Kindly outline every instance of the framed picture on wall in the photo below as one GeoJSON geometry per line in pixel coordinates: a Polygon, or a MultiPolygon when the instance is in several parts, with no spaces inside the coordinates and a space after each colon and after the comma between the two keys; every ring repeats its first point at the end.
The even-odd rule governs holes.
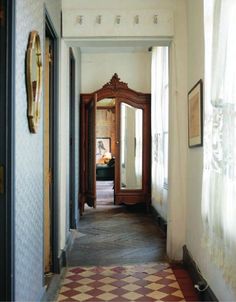
{"type": "Polygon", "coordinates": [[[101,157],[106,154],[104,153],[111,152],[111,138],[109,137],[97,137],[96,140],[96,155],[101,156],[101,157]]]}
{"type": "Polygon", "coordinates": [[[188,144],[190,148],[201,146],[203,145],[203,84],[202,80],[199,80],[189,92],[188,95],[188,144]]]}

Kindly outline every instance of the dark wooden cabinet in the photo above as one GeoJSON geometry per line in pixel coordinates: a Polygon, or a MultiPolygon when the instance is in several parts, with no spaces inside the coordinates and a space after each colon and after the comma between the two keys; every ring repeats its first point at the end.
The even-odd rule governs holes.
{"type": "Polygon", "coordinates": [[[115,104],[115,151],[114,188],[114,204],[129,204],[144,203],[149,207],[151,196],[151,117],[150,111],[151,109],[151,94],[137,92],[129,88],[127,84],[120,81],[116,73],[111,80],[100,89],[92,93],[81,95],[81,106],[80,111],[81,115],[80,134],[80,161],[81,165],[80,172],[80,208],[83,209],[84,202],[91,205],[91,195],[94,200],[92,206],[96,207],[96,174],[95,150],[94,123],[94,116],[90,111],[91,103],[98,102],[105,99],[113,99],[115,104]],[[91,179],[94,181],[91,187],[91,179]],[[94,151],[94,155],[90,153],[94,151]],[[93,118],[90,117],[91,113],[93,118]]]}
{"type": "Polygon", "coordinates": [[[112,167],[106,164],[101,164],[103,165],[97,164],[96,167],[96,180],[101,180],[99,181],[106,180],[114,180],[114,166],[112,166],[112,167]]]}

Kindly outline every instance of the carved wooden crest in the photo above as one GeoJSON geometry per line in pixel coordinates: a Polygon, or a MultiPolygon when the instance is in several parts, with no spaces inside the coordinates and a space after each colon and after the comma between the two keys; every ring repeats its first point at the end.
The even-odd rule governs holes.
{"type": "Polygon", "coordinates": [[[116,73],[115,73],[109,82],[102,87],[105,88],[109,88],[107,89],[117,90],[122,88],[124,89],[128,89],[128,84],[120,81],[120,79],[116,73]]]}

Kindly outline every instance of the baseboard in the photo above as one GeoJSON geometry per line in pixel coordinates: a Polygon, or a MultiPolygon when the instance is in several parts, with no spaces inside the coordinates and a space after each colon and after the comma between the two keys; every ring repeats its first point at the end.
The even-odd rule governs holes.
{"type": "Polygon", "coordinates": [[[64,249],[62,249],[58,258],[59,264],[60,271],[63,267],[66,267],[68,262],[68,254],[71,249],[72,245],[73,245],[74,239],[73,230],[70,230],[70,231],[67,237],[66,243],[64,249]]]}
{"type": "Polygon", "coordinates": [[[155,221],[159,227],[163,232],[165,235],[166,237],[167,235],[167,223],[166,221],[152,205],[150,207],[151,216],[152,215],[155,221]]]}
{"type": "MultiPolygon", "coordinates": [[[[195,262],[192,258],[188,250],[186,245],[184,245],[183,248],[183,263],[186,268],[189,272],[194,283],[195,284],[199,285],[200,287],[205,288],[207,284],[206,280],[204,279],[200,273],[200,271],[195,262]]],[[[200,292],[198,292],[200,301],[218,301],[218,300],[213,292],[209,286],[204,291],[200,292]]]]}
{"type": "Polygon", "coordinates": [[[62,249],[58,257],[59,274],[60,273],[64,266],[65,268],[67,265],[67,255],[66,250],[63,249],[63,251],[62,249]]]}
{"type": "Polygon", "coordinates": [[[61,251],[57,259],[57,269],[56,273],[55,273],[50,276],[50,280],[49,283],[45,287],[46,290],[41,301],[55,301],[57,294],[58,290],[60,287],[61,282],[63,279],[65,274],[68,261],[68,254],[72,246],[74,239],[73,232],[71,231],[68,236],[66,242],[64,249],[62,250],[61,251]]]}
{"type": "Polygon", "coordinates": [[[61,274],[56,274],[52,275],[50,282],[47,287],[46,285],[45,287],[45,291],[43,295],[43,296],[40,301],[46,302],[47,301],[56,301],[57,296],[60,288],[61,283],[64,278],[66,271],[66,270],[67,269],[63,268],[60,273],[61,274]]]}

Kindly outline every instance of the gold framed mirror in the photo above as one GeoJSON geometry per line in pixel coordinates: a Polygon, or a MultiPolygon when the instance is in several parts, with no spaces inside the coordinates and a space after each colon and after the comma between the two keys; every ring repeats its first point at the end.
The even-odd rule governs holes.
{"type": "Polygon", "coordinates": [[[39,35],[37,31],[31,31],[29,37],[26,55],[26,75],[27,97],[27,115],[28,119],[29,129],[31,133],[36,133],[39,124],[40,116],[40,101],[42,86],[42,55],[41,50],[40,39],[39,35]]]}

